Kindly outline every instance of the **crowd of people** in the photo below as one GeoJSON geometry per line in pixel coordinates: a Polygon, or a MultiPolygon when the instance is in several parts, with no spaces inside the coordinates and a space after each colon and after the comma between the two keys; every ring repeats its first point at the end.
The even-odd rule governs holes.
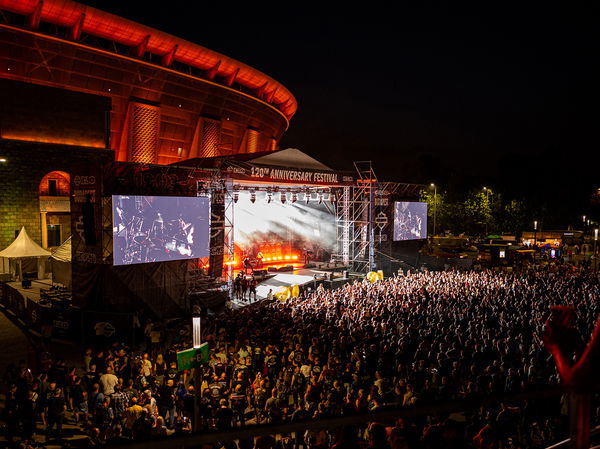
{"type": "MultiPolygon", "coordinates": [[[[471,398],[470,406],[454,414],[433,413],[417,418],[369,424],[366,417],[364,428],[351,426],[280,437],[279,444],[308,448],[374,447],[389,448],[543,448],[566,434],[568,409],[565,397],[551,396],[536,401],[519,399],[518,394],[559,384],[554,362],[542,344],[543,328],[553,304],[574,306],[581,338],[577,344],[583,349],[600,311],[600,286],[596,273],[558,266],[554,269],[528,270],[515,273],[489,271],[423,271],[398,275],[377,282],[355,281],[335,290],[318,289],[287,301],[261,301],[203,320],[204,338],[210,345],[210,361],[194,373],[177,370],[176,351],[190,346],[189,327],[163,328],[161,339],[156,339],[156,326],[147,328],[147,339],[140,349],[118,345],[86,351],[80,367],[67,367],[63,361],[45,361],[34,374],[25,362],[12,366],[4,377],[9,388],[4,412],[9,438],[20,432],[24,441],[32,438],[36,421],[44,423],[47,440],[59,437],[65,415],[85,428],[92,443],[146,438],[191,432],[194,415],[194,398],[198,393],[200,426],[203,431],[228,429],[253,424],[290,422],[373,412],[390,407],[411,407],[471,398]],[[484,406],[478,405],[477,398],[493,395],[507,400],[484,406]]],[[[598,423],[600,412],[597,401],[593,405],[593,419],[598,423]]],[[[260,444],[266,447],[275,442],[263,437],[260,444]]]]}

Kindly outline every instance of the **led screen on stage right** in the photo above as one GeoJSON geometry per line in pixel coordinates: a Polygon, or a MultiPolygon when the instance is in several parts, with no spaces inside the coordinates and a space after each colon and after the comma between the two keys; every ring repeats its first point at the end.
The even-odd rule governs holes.
{"type": "Polygon", "coordinates": [[[394,232],[393,241],[399,241],[425,239],[427,238],[427,202],[395,202],[394,221],[394,232]]]}

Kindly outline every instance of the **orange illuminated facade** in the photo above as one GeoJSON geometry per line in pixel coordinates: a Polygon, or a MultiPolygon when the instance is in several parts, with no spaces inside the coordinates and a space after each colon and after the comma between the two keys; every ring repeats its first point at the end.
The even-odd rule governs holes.
{"type": "Polygon", "coordinates": [[[83,136],[64,138],[46,133],[5,132],[1,138],[113,149],[117,161],[169,164],[193,158],[277,150],[279,142],[297,108],[296,99],[283,85],[257,70],[226,56],[162,32],[111,14],[68,0],[0,0],[0,78],[96,95],[110,98],[110,116],[106,118],[107,138],[87,139],[83,136]]]}

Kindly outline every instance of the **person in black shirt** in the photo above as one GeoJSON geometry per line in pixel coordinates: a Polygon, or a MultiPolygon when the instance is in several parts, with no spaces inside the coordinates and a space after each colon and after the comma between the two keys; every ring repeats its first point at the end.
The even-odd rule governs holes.
{"type": "Polygon", "coordinates": [[[84,375],[83,380],[85,387],[88,392],[92,391],[93,385],[99,383],[100,374],[97,371],[97,367],[96,365],[92,363],[88,372],[84,375]]]}
{"type": "Polygon", "coordinates": [[[227,430],[232,428],[232,422],[234,414],[233,410],[228,406],[226,399],[220,399],[220,406],[217,410],[215,414],[216,421],[216,425],[218,430],[227,430]]]}
{"type": "Polygon", "coordinates": [[[19,420],[19,414],[18,416],[19,409],[18,404],[19,402],[17,398],[17,386],[12,383],[6,396],[5,405],[3,410],[7,424],[6,437],[9,442],[12,442],[13,436],[17,433],[19,420]]]}
{"type": "Polygon", "coordinates": [[[256,300],[256,292],[257,282],[253,274],[251,278],[248,282],[249,292],[249,296],[248,298],[249,302],[252,302],[252,297],[255,302],[256,300]]]}
{"type": "Polygon", "coordinates": [[[66,405],[64,397],[63,397],[61,388],[56,388],[53,395],[49,399],[47,403],[47,417],[46,438],[46,442],[49,441],[53,433],[54,426],[56,426],[56,439],[60,439],[62,432],[62,426],[66,409],[66,405]]]}
{"type": "Polygon", "coordinates": [[[242,384],[238,383],[235,387],[233,392],[230,397],[232,405],[232,408],[236,417],[239,421],[241,426],[245,426],[245,411],[248,406],[248,399],[246,395],[242,384]]]}
{"type": "Polygon", "coordinates": [[[36,415],[34,396],[34,391],[28,389],[27,394],[27,398],[19,404],[18,414],[22,429],[22,441],[32,441],[36,426],[35,413],[36,415]]]}
{"type": "Polygon", "coordinates": [[[159,415],[166,419],[168,414],[169,418],[169,428],[173,429],[175,421],[175,393],[174,384],[172,379],[168,379],[165,384],[159,387],[157,393],[157,404],[159,412],[159,415]]]}
{"type": "Polygon", "coordinates": [[[165,374],[165,379],[171,379],[175,383],[179,382],[181,375],[179,371],[177,369],[177,362],[173,361],[170,365],[165,374]]]}

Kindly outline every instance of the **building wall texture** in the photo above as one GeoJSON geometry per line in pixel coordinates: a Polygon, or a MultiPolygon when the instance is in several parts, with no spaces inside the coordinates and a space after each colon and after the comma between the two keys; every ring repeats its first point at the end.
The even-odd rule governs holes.
{"type": "Polygon", "coordinates": [[[41,233],[39,195],[39,185],[44,175],[51,171],[60,170],[69,173],[73,164],[101,164],[103,160],[109,160],[113,157],[111,151],[61,145],[5,140],[0,140],[0,155],[7,160],[0,165],[0,249],[4,249],[14,240],[15,232],[25,226],[29,235],[39,244],[41,244],[41,233]]]}

